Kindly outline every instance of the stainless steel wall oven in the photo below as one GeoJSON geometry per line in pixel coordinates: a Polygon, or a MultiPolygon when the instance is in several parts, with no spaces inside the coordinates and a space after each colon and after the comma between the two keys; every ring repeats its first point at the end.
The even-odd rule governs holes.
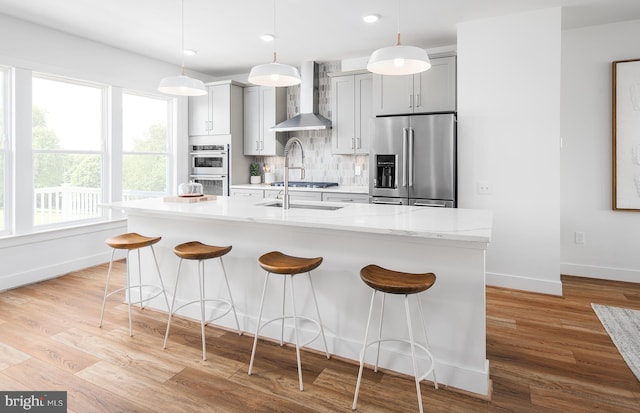
{"type": "Polygon", "coordinates": [[[190,138],[190,179],[195,182],[201,183],[205,194],[216,195],[229,195],[229,161],[230,137],[226,135],[223,136],[199,136],[190,138]]]}

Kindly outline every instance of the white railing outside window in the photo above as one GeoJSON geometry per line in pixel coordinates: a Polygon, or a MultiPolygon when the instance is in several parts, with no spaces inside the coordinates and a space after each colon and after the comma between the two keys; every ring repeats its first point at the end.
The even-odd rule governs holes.
{"type": "MultiPolygon", "coordinates": [[[[73,187],[69,185],[63,185],[58,187],[44,188],[35,189],[34,196],[34,214],[35,222],[40,225],[44,225],[63,221],[89,219],[100,215],[100,205],[102,201],[101,189],[93,188],[73,187]]],[[[123,194],[124,201],[163,196],[164,192],[140,191],[125,191],[123,194]]]]}

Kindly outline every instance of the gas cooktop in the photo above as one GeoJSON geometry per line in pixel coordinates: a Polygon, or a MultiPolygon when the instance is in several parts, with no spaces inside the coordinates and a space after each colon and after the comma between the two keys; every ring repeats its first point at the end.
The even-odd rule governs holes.
{"type": "MultiPolygon", "coordinates": [[[[325,188],[334,186],[338,186],[338,183],[334,182],[323,182],[301,181],[288,181],[289,187],[295,187],[318,188],[325,188]]],[[[271,183],[271,186],[281,187],[285,185],[283,181],[278,181],[280,182],[275,182],[271,183]]]]}

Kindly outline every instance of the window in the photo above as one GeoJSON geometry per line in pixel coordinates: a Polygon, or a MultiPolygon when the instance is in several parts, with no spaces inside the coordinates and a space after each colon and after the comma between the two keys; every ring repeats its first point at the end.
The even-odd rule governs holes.
{"type": "Polygon", "coordinates": [[[8,171],[6,170],[8,163],[8,151],[9,125],[9,112],[8,114],[9,102],[8,69],[0,66],[0,235],[8,230],[8,215],[6,212],[5,207],[7,200],[5,189],[7,186],[8,171]]]}
{"type": "Polygon", "coordinates": [[[104,193],[103,186],[105,166],[106,86],[49,76],[33,74],[32,87],[32,139],[33,157],[34,227],[99,218],[103,216],[103,210],[97,206],[102,202],[104,193]]]}
{"type": "Polygon", "coordinates": [[[169,179],[172,170],[169,153],[171,152],[170,126],[171,112],[170,100],[166,98],[140,94],[126,91],[123,95],[123,144],[122,199],[127,200],[161,196],[167,193],[169,179]]]}

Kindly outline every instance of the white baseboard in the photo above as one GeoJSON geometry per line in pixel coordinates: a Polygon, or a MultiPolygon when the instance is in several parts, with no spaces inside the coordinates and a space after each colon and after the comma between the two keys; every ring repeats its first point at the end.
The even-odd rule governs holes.
{"type": "Polygon", "coordinates": [[[106,252],[65,262],[57,263],[53,265],[40,267],[23,272],[7,275],[0,278],[0,291],[12,289],[22,286],[35,283],[54,278],[64,275],[70,272],[77,271],[101,264],[109,261],[111,252],[106,252]]]}
{"type": "MultiPolygon", "coordinates": [[[[435,367],[437,378],[439,384],[477,394],[482,397],[488,397],[490,390],[489,361],[485,360],[485,364],[477,369],[455,365],[444,360],[440,360],[435,354],[436,362],[435,367]]],[[[383,369],[388,369],[412,376],[413,370],[411,355],[409,346],[401,350],[396,347],[383,344],[380,350],[379,366],[383,369]]],[[[353,360],[357,365],[362,345],[362,341],[355,341],[335,336],[329,331],[325,330],[328,349],[330,353],[343,358],[353,360]]],[[[238,312],[238,317],[241,329],[253,335],[256,327],[257,318],[238,312]]],[[[260,333],[260,337],[269,337],[278,341],[281,333],[279,322],[265,326],[260,333]]],[[[230,312],[224,317],[215,321],[215,325],[234,331],[236,328],[233,316],[230,312]]],[[[301,341],[305,341],[316,334],[315,326],[307,323],[301,323],[300,330],[301,341]]],[[[199,306],[186,307],[179,315],[199,321],[199,306]]],[[[286,342],[292,343],[294,335],[291,322],[285,323],[284,336],[286,342]]],[[[428,367],[430,361],[420,350],[416,355],[419,369],[428,367]]],[[[321,336],[307,346],[319,352],[324,352],[321,336]]],[[[371,346],[368,350],[365,362],[369,364],[375,363],[375,347],[371,346]]],[[[150,307],[165,308],[159,297],[150,302],[150,307]]],[[[434,378],[430,375],[425,380],[431,382],[434,378]]],[[[256,357],[260,357],[260,347],[256,352],[256,357]]],[[[175,307],[184,303],[178,300],[175,307]]],[[[357,377],[354,376],[354,385],[357,377]]],[[[171,343],[171,335],[168,342],[171,343]]]]}
{"type": "Polygon", "coordinates": [[[508,288],[527,291],[562,296],[562,285],[559,273],[557,280],[545,280],[521,276],[512,275],[508,274],[492,273],[487,272],[486,277],[486,285],[508,288]]]}
{"type": "Polygon", "coordinates": [[[561,263],[561,273],[568,275],[594,278],[617,281],[631,282],[640,283],[640,270],[621,268],[584,265],[571,263],[561,263]]]}

